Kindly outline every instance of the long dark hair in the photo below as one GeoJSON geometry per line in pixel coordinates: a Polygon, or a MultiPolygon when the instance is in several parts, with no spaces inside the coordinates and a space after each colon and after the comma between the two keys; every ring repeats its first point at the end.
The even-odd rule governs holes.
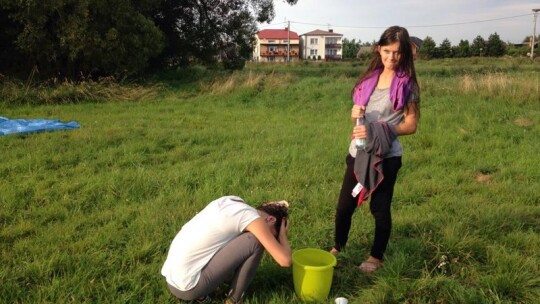
{"type": "Polygon", "coordinates": [[[398,42],[400,43],[400,58],[398,64],[397,73],[406,73],[415,86],[417,83],[416,74],[414,64],[414,58],[411,41],[408,32],[405,28],[398,26],[392,26],[385,30],[382,34],[377,44],[373,46],[372,53],[372,58],[368,68],[360,77],[356,84],[357,85],[372,74],[375,71],[383,68],[382,60],[379,52],[378,51],[378,47],[386,46],[398,42]]]}

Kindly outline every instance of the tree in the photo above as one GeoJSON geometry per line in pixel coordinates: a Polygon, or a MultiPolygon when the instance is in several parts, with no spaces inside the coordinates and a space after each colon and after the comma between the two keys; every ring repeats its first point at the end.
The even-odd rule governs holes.
{"type": "Polygon", "coordinates": [[[25,57],[17,51],[17,47],[15,42],[17,38],[17,33],[22,32],[21,25],[20,25],[9,18],[9,14],[7,11],[0,8],[0,58],[2,58],[0,61],[0,72],[10,70],[16,70],[20,66],[24,65],[26,61],[25,57]]]}
{"type": "Polygon", "coordinates": [[[470,46],[470,51],[472,56],[481,56],[485,55],[486,49],[486,43],[483,37],[479,35],[473,40],[471,47],[470,46]]]}
{"type": "Polygon", "coordinates": [[[452,51],[452,47],[450,42],[449,39],[445,38],[441,43],[439,46],[437,54],[438,54],[438,57],[443,58],[449,58],[453,57],[452,51]]]}
{"type": "MultiPolygon", "coordinates": [[[[127,76],[141,74],[151,68],[157,68],[186,65],[196,61],[208,64],[216,63],[220,59],[225,67],[234,69],[243,67],[245,61],[251,54],[253,37],[257,29],[257,23],[270,22],[274,17],[273,0],[133,0],[108,1],[104,0],[34,0],[16,1],[0,0],[0,37],[2,61],[0,65],[0,73],[26,75],[36,67],[42,76],[49,77],[54,75],[73,77],[81,74],[94,76],[109,75],[127,76]]],[[[290,4],[295,4],[298,0],[284,0],[290,4]]]]}
{"type": "Polygon", "coordinates": [[[498,57],[502,56],[505,54],[506,50],[506,46],[504,42],[500,39],[499,35],[495,32],[495,33],[490,35],[486,44],[486,52],[487,56],[498,57]]]}
{"type": "Polygon", "coordinates": [[[0,1],[0,17],[8,19],[9,29],[0,29],[4,34],[10,30],[14,30],[5,42],[14,47],[2,60],[9,60],[23,57],[27,60],[19,66],[0,66],[2,68],[9,68],[24,75],[35,68],[44,76],[57,75],[71,77],[81,74],[87,75],[118,74],[129,75],[138,73],[147,67],[149,59],[158,55],[163,47],[163,35],[148,16],[153,0],[130,1],[126,0],[120,1],[89,0],[85,1],[67,0],[60,1],[50,0],[30,0],[26,1],[0,1]]]}
{"type": "MultiPolygon", "coordinates": [[[[161,0],[159,5],[153,17],[155,23],[166,36],[166,47],[156,63],[157,66],[184,66],[195,60],[208,64],[215,63],[218,58],[225,59],[224,63],[226,67],[230,66],[226,61],[237,62],[231,65],[238,67],[244,65],[238,63],[250,57],[252,49],[254,36],[257,30],[257,22],[262,23],[271,21],[274,17],[274,9],[273,0],[230,0],[226,1],[220,0],[161,0]],[[223,49],[227,49],[227,55],[223,56],[223,49]]],[[[290,4],[295,4],[298,0],[284,0],[290,4]]]]}
{"type": "Polygon", "coordinates": [[[454,48],[454,53],[455,57],[469,57],[470,55],[470,48],[469,41],[467,40],[460,40],[460,41],[457,47],[454,48]]]}
{"type": "Polygon", "coordinates": [[[513,45],[509,43],[507,43],[506,52],[506,54],[511,56],[516,57],[526,56],[529,51],[530,53],[531,48],[529,46],[525,45],[513,45]]]}
{"type": "Polygon", "coordinates": [[[359,51],[360,49],[361,42],[359,40],[357,43],[355,39],[350,40],[350,41],[346,38],[344,38],[342,42],[343,50],[343,59],[356,59],[359,51]]]}
{"type": "Polygon", "coordinates": [[[423,41],[421,48],[419,50],[419,57],[425,59],[430,59],[435,57],[436,53],[436,45],[434,40],[429,36],[427,36],[423,41]]]}

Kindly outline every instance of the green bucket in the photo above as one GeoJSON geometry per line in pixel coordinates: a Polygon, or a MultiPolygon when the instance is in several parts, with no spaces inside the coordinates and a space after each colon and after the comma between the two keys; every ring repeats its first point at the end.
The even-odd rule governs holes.
{"type": "Polygon", "coordinates": [[[293,265],[293,281],[296,293],[303,301],[322,301],[327,300],[332,283],[334,267],[337,262],[335,256],[328,252],[323,250],[311,248],[306,248],[295,251],[292,255],[293,265]]]}

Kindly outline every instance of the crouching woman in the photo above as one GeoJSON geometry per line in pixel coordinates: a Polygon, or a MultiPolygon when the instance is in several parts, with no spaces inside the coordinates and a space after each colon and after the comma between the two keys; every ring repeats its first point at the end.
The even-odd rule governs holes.
{"type": "Polygon", "coordinates": [[[291,251],[287,236],[288,228],[288,203],[284,201],[267,203],[255,208],[245,203],[242,198],[235,196],[225,196],[213,201],[184,225],[172,241],[167,258],[161,270],[161,274],[165,277],[170,291],[178,298],[189,301],[196,300],[203,303],[210,302],[209,295],[225,282],[232,278],[226,303],[241,303],[245,292],[253,278],[265,249],[278,264],[284,267],[290,267],[292,262],[291,251]]]}

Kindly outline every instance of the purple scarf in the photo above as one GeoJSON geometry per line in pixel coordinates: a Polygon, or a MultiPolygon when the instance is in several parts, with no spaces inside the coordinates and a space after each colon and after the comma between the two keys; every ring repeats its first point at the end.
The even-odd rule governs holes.
{"type": "MultiPolygon", "coordinates": [[[[390,87],[390,100],[392,103],[394,112],[395,111],[401,110],[409,97],[410,91],[409,76],[403,72],[395,72],[390,87]]],[[[375,71],[354,88],[353,99],[354,104],[365,106],[368,104],[369,99],[375,88],[378,82],[382,69],[375,70],[375,71]]]]}

